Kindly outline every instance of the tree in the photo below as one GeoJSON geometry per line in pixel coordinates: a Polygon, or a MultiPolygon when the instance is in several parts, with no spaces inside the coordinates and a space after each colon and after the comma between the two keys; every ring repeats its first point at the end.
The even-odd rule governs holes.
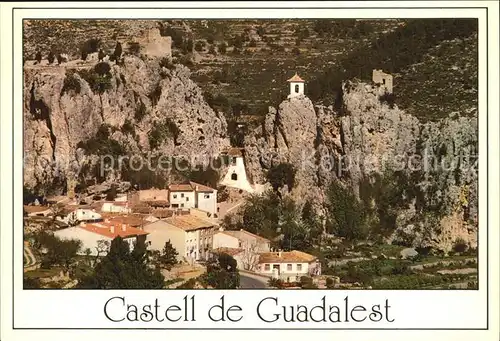
{"type": "Polygon", "coordinates": [[[40,51],[37,51],[35,58],[35,60],[38,62],[36,63],[40,63],[42,59],[42,55],[40,51]]]}
{"type": "Polygon", "coordinates": [[[103,61],[103,60],[105,57],[106,56],[102,49],[100,49],[98,55],[98,59],[99,61],[103,61]]]}
{"type": "Polygon", "coordinates": [[[48,56],[47,59],[50,65],[51,64],[54,62],[55,58],[55,56],[53,52],[51,51],[50,51],[48,56]]]}
{"type": "Polygon", "coordinates": [[[212,45],[211,45],[208,52],[209,53],[213,55],[216,55],[217,53],[214,46],[212,45]]]}
{"type": "Polygon", "coordinates": [[[205,44],[203,41],[197,41],[195,45],[195,50],[199,52],[203,51],[205,44]]]}
{"type": "Polygon", "coordinates": [[[114,54],[113,54],[116,61],[117,61],[121,58],[122,52],[122,46],[120,42],[117,42],[116,46],[115,47],[114,54]]]}
{"type": "Polygon", "coordinates": [[[234,289],[239,287],[240,283],[240,277],[237,268],[237,261],[231,256],[221,252],[208,262],[206,273],[201,278],[202,282],[207,285],[217,289],[234,289]]]}
{"type": "Polygon", "coordinates": [[[136,244],[132,253],[128,243],[120,237],[116,237],[111,243],[109,251],[95,267],[93,273],[80,278],[79,283],[79,288],[108,289],[159,289],[164,287],[164,278],[158,269],[154,269],[150,268],[145,245],[142,243],[136,244]]]}
{"type": "Polygon", "coordinates": [[[254,271],[258,263],[259,258],[258,251],[258,245],[255,243],[246,242],[244,246],[243,247],[243,251],[241,255],[241,260],[243,267],[245,270],[254,271]]]}
{"type": "Polygon", "coordinates": [[[61,266],[66,271],[68,272],[75,259],[77,254],[80,249],[82,244],[80,240],[62,240],[53,234],[45,232],[41,232],[35,235],[35,246],[45,251],[42,258],[42,267],[47,268],[57,265],[61,266]]]}
{"type": "Polygon", "coordinates": [[[227,44],[224,42],[223,42],[218,45],[218,50],[221,54],[225,54],[227,51],[227,44]]]}
{"type": "Polygon", "coordinates": [[[57,56],[57,60],[59,65],[61,65],[64,61],[64,59],[60,53],[58,53],[57,56]]]}
{"type": "Polygon", "coordinates": [[[327,191],[327,203],[329,214],[327,218],[327,224],[331,231],[337,235],[352,240],[363,239],[367,237],[368,232],[365,222],[364,211],[362,206],[352,191],[346,188],[337,181],[333,181],[327,191]]]}
{"type": "Polygon", "coordinates": [[[107,192],[106,196],[106,200],[109,201],[114,201],[117,196],[117,189],[116,185],[112,185],[108,192],[107,192]]]}
{"type": "Polygon", "coordinates": [[[178,263],[177,262],[177,258],[178,254],[177,250],[173,247],[169,239],[165,244],[160,256],[158,260],[161,266],[168,270],[171,270],[172,266],[173,266],[178,263]]]}
{"type": "Polygon", "coordinates": [[[87,49],[83,48],[81,50],[81,58],[83,61],[87,61],[86,60],[88,56],[88,52],[87,49]]]}
{"type": "Polygon", "coordinates": [[[270,183],[275,191],[287,184],[289,191],[293,188],[295,180],[295,174],[296,172],[292,164],[287,163],[281,163],[276,166],[271,167],[266,175],[267,179],[270,183]]]}

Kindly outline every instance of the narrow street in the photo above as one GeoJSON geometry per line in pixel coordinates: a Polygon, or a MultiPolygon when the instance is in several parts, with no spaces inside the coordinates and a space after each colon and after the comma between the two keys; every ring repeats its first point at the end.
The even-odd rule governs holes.
{"type": "Polygon", "coordinates": [[[258,276],[247,273],[240,272],[240,288],[245,289],[262,289],[267,288],[267,279],[260,276],[258,276]]]}

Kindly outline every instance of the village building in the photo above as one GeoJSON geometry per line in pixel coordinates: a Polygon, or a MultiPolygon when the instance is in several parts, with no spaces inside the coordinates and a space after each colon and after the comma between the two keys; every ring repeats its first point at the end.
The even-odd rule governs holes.
{"type": "Polygon", "coordinates": [[[231,248],[235,248],[246,249],[250,250],[255,253],[270,252],[270,240],[249,232],[242,229],[237,231],[219,229],[219,230],[213,237],[213,249],[224,248],[224,247],[231,248]]]}
{"type": "Polygon", "coordinates": [[[169,199],[170,207],[175,208],[196,208],[207,212],[214,216],[217,214],[217,190],[210,187],[193,182],[190,182],[185,184],[174,184],[169,186],[169,199]]]}
{"type": "Polygon", "coordinates": [[[130,213],[132,212],[131,208],[128,207],[128,202],[116,201],[112,201],[114,202],[105,202],[103,203],[101,208],[101,212],[117,213],[121,213],[125,214],[130,213]]]}
{"type": "Polygon", "coordinates": [[[212,244],[213,253],[227,253],[233,256],[237,262],[239,270],[240,269],[251,271],[257,271],[258,263],[260,253],[265,253],[270,251],[270,240],[244,230],[231,231],[220,229],[213,237],[213,246],[212,244]]]}
{"type": "Polygon", "coordinates": [[[242,190],[251,193],[255,192],[249,181],[245,168],[245,164],[244,160],[243,149],[239,148],[230,148],[229,150],[223,153],[223,154],[227,156],[229,165],[226,174],[221,182],[221,185],[242,190]]]}
{"type": "Polygon", "coordinates": [[[292,282],[299,281],[301,276],[316,276],[321,275],[321,264],[315,256],[299,251],[294,250],[285,252],[285,251],[262,253],[259,256],[257,271],[259,273],[277,278],[287,282],[292,282]]]}
{"type": "Polygon", "coordinates": [[[95,210],[86,208],[77,208],[72,211],[64,218],[62,220],[67,223],[72,225],[81,222],[97,222],[102,221],[102,217],[101,214],[97,213],[95,210]]]}
{"type": "Polygon", "coordinates": [[[131,252],[137,243],[145,243],[147,232],[130,226],[126,224],[118,224],[117,222],[105,221],[97,223],[81,223],[76,226],[63,229],[54,232],[54,235],[64,240],[76,239],[81,241],[82,243],[81,247],[78,253],[81,255],[87,255],[90,249],[89,255],[97,256],[98,255],[103,256],[107,254],[112,240],[119,236],[128,243],[131,252]]]}
{"type": "Polygon", "coordinates": [[[304,88],[305,82],[296,72],[295,75],[291,78],[286,81],[289,82],[290,90],[290,94],[288,95],[288,99],[297,97],[302,96],[304,96],[304,88]]]}
{"type": "Polygon", "coordinates": [[[218,230],[218,226],[214,222],[197,217],[190,214],[188,215],[177,215],[148,224],[144,226],[144,231],[148,232],[147,243],[149,249],[161,251],[168,240],[178,252],[178,259],[181,261],[186,261],[191,263],[197,260],[207,259],[212,245],[212,236],[218,230]]]}

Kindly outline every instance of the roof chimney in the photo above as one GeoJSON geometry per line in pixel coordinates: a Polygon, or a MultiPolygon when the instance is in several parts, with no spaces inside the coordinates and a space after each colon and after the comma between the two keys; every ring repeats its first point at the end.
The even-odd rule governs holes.
{"type": "Polygon", "coordinates": [[[126,231],[126,224],[122,224],[122,231],[126,231]]]}
{"type": "Polygon", "coordinates": [[[195,187],[195,191],[198,191],[199,190],[199,186],[197,184],[195,187]]]}
{"type": "Polygon", "coordinates": [[[219,231],[222,231],[220,232],[224,231],[224,228],[223,227],[219,227],[219,231]]]}
{"type": "Polygon", "coordinates": [[[278,253],[278,257],[281,258],[282,257],[282,253],[280,250],[278,253]]]}
{"type": "Polygon", "coordinates": [[[115,229],[114,225],[111,225],[110,227],[110,231],[113,235],[115,233],[115,229]]]}
{"type": "Polygon", "coordinates": [[[85,227],[86,223],[85,225],[85,222],[80,222],[80,226],[85,227]]]}

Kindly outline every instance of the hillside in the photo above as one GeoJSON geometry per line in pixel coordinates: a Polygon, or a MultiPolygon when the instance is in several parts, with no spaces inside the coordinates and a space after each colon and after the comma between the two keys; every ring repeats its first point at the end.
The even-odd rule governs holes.
{"type": "Polygon", "coordinates": [[[437,120],[455,112],[470,115],[474,113],[477,102],[477,21],[466,19],[387,20],[317,20],[286,19],[280,20],[184,20],[180,21],[126,20],[27,21],[24,28],[25,46],[24,59],[32,59],[38,49],[45,55],[51,49],[79,58],[81,45],[90,39],[98,40],[104,50],[110,54],[117,41],[131,41],[145,30],[154,27],[160,27],[163,34],[173,36],[174,57],[192,70],[191,78],[204,90],[209,105],[224,112],[228,120],[252,121],[248,115],[265,116],[268,105],[277,106],[287,93],[286,80],[296,71],[307,81],[306,92],[315,103],[334,104],[339,108],[341,102],[338,97],[342,81],[354,78],[370,82],[371,70],[376,68],[395,74],[394,98],[396,104],[422,120],[437,120]]]}

